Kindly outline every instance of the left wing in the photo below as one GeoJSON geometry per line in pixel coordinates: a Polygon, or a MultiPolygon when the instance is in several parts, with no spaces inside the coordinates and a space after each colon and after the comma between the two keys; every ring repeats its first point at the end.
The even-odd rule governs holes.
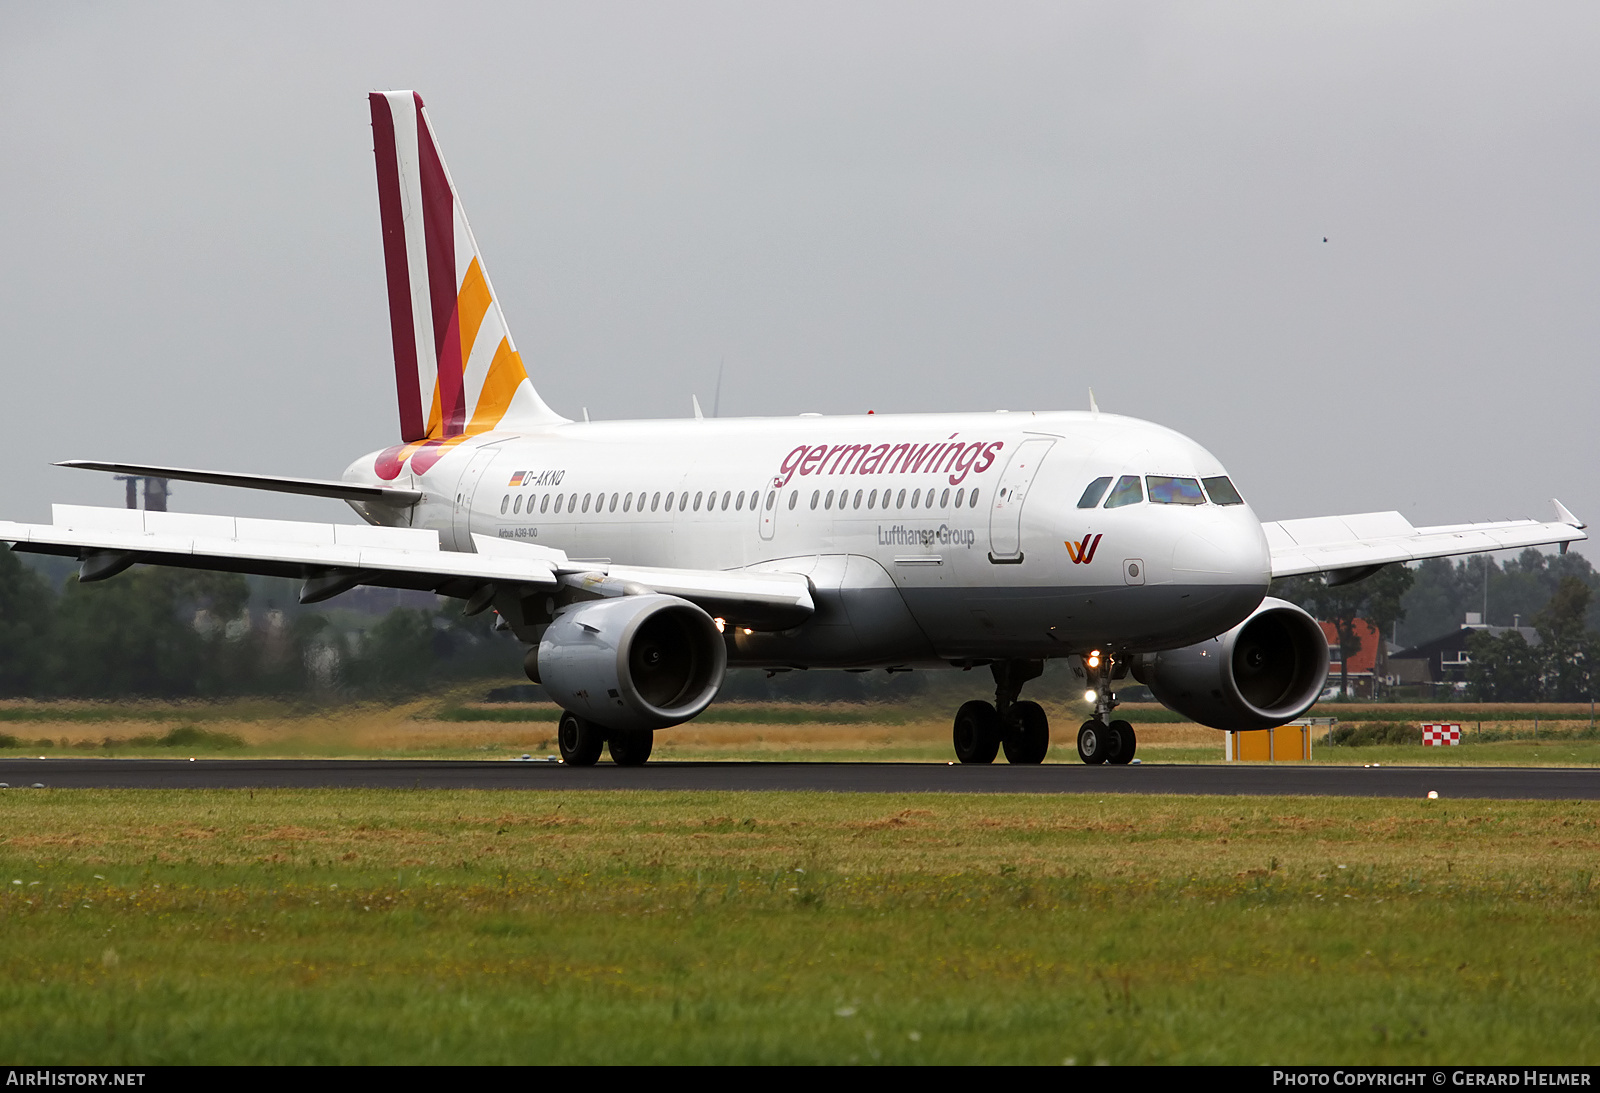
{"type": "Polygon", "coordinates": [[[1585,540],[1584,524],[1556,500],[1557,521],[1542,523],[1530,519],[1416,528],[1397,511],[1267,522],[1262,525],[1268,541],[1274,578],[1315,573],[1327,573],[1330,584],[1337,585],[1366,577],[1388,563],[1560,543],[1564,552],[1567,543],[1585,540]]]}
{"type": "Polygon", "coordinates": [[[278,576],[303,580],[301,603],[319,602],[361,584],[432,591],[486,606],[496,586],[569,587],[599,595],[657,592],[682,597],[733,623],[766,629],[797,625],[815,612],[809,581],[802,575],[743,571],[668,570],[571,560],[561,551],[474,535],[477,553],[442,550],[436,530],[256,519],[140,510],[54,505],[51,526],[0,521],[0,542],[9,542],[15,550],[78,558],[82,582],[109,578],[138,563],[278,576]]]}

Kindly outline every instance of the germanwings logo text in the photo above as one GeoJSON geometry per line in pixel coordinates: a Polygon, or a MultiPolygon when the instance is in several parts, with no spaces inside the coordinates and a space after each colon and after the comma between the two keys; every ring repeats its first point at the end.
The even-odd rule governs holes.
{"type": "Polygon", "coordinates": [[[1076,564],[1087,564],[1091,562],[1102,536],[1098,534],[1094,534],[1081,541],[1065,541],[1065,545],[1072,561],[1076,564]]]}

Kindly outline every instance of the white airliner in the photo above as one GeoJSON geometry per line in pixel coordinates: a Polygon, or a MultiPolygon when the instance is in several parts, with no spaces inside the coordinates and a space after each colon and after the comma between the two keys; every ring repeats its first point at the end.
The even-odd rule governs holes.
{"type": "Polygon", "coordinates": [[[1415,528],[1395,511],[1262,524],[1214,456],[1188,438],[1154,424],[1101,412],[1001,412],[725,420],[610,422],[569,421],[536,393],[516,349],[420,98],[410,91],[370,95],[402,443],[355,460],[337,482],[79,460],[67,466],[346,499],[367,527],[55,505],[51,526],[0,523],[0,537],[18,549],[80,558],[80,581],[105,579],[138,562],[297,577],[306,603],[364,584],[428,590],[465,600],[468,614],[490,608],[528,649],[526,670],[563,709],[559,748],[568,764],[644,763],[656,731],[694,718],[715,699],[729,665],[781,669],[991,668],[996,702],[967,701],[954,716],[954,750],[963,763],[1040,763],[1050,744],[1045,711],[1018,695],[1049,658],[1077,657],[1096,709],[1077,737],[1084,763],[1127,763],[1137,746],[1133,726],[1113,718],[1115,684],[1131,672],[1170,708],[1218,730],[1247,730],[1282,724],[1307,711],[1324,687],[1329,654],[1319,626],[1297,606],[1265,596],[1272,577],[1323,572],[1336,584],[1412,559],[1584,540],[1583,525],[1557,502],[1557,518],[1415,528]]]}

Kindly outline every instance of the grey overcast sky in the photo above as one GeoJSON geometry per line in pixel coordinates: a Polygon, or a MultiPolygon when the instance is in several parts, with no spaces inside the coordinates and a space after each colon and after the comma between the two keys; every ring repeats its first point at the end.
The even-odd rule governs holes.
{"type": "MultiPolygon", "coordinates": [[[[558,411],[601,418],[687,416],[691,391],[709,408],[721,361],[723,415],[1085,407],[1091,385],[1102,408],[1166,423],[1211,448],[1265,519],[1396,508],[1419,524],[1549,514],[1552,495],[1600,525],[1595,429],[1600,306],[1600,5],[1589,3],[852,3],[0,4],[0,349],[10,436],[0,517],[46,521],[50,501],[120,504],[108,477],[48,468],[49,461],[82,456],[326,477],[397,435],[366,92],[409,87],[422,92],[534,384],[558,411]]],[[[353,520],[340,504],[175,484],[174,508],[353,520]]]]}

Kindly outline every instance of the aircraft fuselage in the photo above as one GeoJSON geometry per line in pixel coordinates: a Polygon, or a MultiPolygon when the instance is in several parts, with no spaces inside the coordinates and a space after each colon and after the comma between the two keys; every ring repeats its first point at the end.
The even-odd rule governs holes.
{"type": "Polygon", "coordinates": [[[734,632],[731,664],[819,667],[918,666],[1000,658],[1047,658],[1098,648],[1129,654],[1183,646],[1225,632],[1257,608],[1270,582],[1270,558],[1259,520],[1247,504],[1137,502],[1113,508],[1077,505],[1095,479],[1158,476],[1194,480],[1226,475],[1217,459],[1189,438],[1157,425],[1107,413],[989,413],[571,423],[529,433],[488,432],[451,448],[419,474],[408,461],[394,479],[379,476],[380,452],[352,463],[345,479],[419,488],[426,497],[407,515],[356,505],[367,520],[438,529],[446,546],[471,551],[471,533],[559,548],[572,557],[660,567],[777,570],[807,574],[818,598],[817,616],[788,632],[734,632]]]}

